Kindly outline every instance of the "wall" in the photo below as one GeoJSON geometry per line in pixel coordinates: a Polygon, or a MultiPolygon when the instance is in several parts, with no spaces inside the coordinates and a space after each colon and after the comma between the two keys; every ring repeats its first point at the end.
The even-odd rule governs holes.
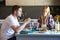
{"type": "Polygon", "coordinates": [[[15,5],[26,6],[37,6],[48,5],[52,5],[52,6],[56,5],[60,5],[59,2],[60,4],[60,0],[6,0],[6,2],[5,2],[7,6],[10,5],[11,6],[15,5]]]}
{"type": "MultiPolygon", "coordinates": [[[[42,6],[47,5],[49,6],[59,6],[60,8],[59,4],[60,6],[60,0],[5,0],[6,5],[6,7],[4,3],[4,7],[1,3],[0,8],[0,19],[5,19],[11,12],[12,6],[17,4],[18,5],[23,6],[23,12],[25,16],[24,18],[29,18],[27,17],[35,18],[39,18],[41,13],[42,13],[42,6]]],[[[55,13],[56,15],[55,9],[53,10],[53,7],[52,8],[52,12],[53,16],[54,14],[55,13]],[[53,11],[54,11],[54,12],[53,14],[53,11]]],[[[58,9],[60,9],[59,7],[58,9]]]]}
{"type": "MultiPolygon", "coordinates": [[[[42,6],[22,6],[23,8],[24,18],[29,18],[27,17],[34,18],[39,18],[41,14],[42,10],[42,6]]],[[[13,6],[0,6],[0,19],[4,19],[11,13],[12,7],[13,6]]]]}
{"type": "Polygon", "coordinates": [[[0,0],[0,1],[4,1],[2,0],[0,0]]]}

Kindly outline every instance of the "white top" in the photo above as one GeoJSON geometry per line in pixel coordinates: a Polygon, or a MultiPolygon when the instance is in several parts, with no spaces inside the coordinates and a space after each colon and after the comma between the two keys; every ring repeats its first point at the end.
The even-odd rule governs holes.
{"type": "Polygon", "coordinates": [[[4,38],[8,39],[12,37],[13,37],[14,31],[11,27],[12,25],[16,26],[20,26],[17,18],[15,19],[13,15],[9,15],[5,20],[2,25],[1,28],[1,37],[4,38]]]}

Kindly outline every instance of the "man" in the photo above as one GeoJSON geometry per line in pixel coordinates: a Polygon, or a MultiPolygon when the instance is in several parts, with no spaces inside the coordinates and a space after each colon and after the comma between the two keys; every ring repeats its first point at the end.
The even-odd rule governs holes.
{"type": "Polygon", "coordinates": [[[19,6],[15,5],[14,7],[13,5],[12,12],[5,20],[1,27],[1,40],[16,40],[15,36],[14,38],[15,35],[14,34],[19,32],[24,29],[24,27],[32,20],[30,18],[26,19],[22,25],[19,25],[19,23],[17,17],[18,16],[20,16],[21,18],[22,12],[22,8],[19,6]]]}

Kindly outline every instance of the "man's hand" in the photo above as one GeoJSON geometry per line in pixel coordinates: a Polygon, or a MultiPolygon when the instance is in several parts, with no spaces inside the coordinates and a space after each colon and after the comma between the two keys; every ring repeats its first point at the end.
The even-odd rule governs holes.
{"type": "Polygon", "coordinates": [[[29,19],[25,19],[24,22],[25,23],[29,23],[31,20],[31,18],[27,18],[29,19]]]}

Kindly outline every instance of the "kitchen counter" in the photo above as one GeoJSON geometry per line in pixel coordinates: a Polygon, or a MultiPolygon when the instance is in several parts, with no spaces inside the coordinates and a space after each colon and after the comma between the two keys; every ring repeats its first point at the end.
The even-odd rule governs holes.
{"type": "Polygon", "coordinates": [[[39,31],[35,31],[25,34],[17,34],[16,37],[17,40],[60,40],[60,32],[52,31],[49,30],[49,31],[42,32],[42,33],[39,31]]]}

